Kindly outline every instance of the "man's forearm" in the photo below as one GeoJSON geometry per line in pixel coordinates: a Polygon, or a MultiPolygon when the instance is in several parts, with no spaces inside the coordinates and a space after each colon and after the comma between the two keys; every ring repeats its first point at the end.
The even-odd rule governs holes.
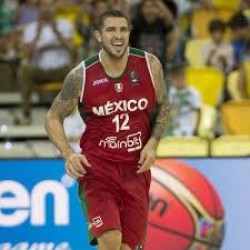
{"type": "Polygon", "coordinates": [[[69,155],[73,153],[73,151],[71,147],[70,146],[65,134],[63,127],[63,123],[61,120],[54,117],[49,113],[46,115],[45,122],[45,128],[49,137],[51,140],[60,151],[64,159],[66,159],[69,155]]]}
{"type": "Polygon", "coordinates": [[[70,115],[76,109],[80,94],[81,84],[83,80],[82,77],[82,68],[79,67],[72,70],[66,77],[63,83],[62,89],[54,100],[45,118],[45,127],[47,131],[49,136],[52,141],[60,151],[62,155],[65,159],[74,152],[73,151],[70,146],[64,131],[63,124],[64,119],[70,115]]]}
{"type": "Polygon", "coordinates": [[[151,139],[150,137],[149,143],[151,143],[155,150],[156,150],[163,133],[165,128],[169,113],[170,108],[170,104],[165,87],[164,75],[163,72],[161,64],[159,60],[155,55],[149,54],[148,58],[149,58],[150,69],[152,73],[152,77],[155,90],[156,97],[157,99],[158,105],[156,109],[156,115],[153,123],[152,126],[151,139]]]}
{"type": "Polygon", "coordinates": [[[155,121],[154,121],[150,140],[154,142],[155,146],[155,150],[156,149],[158,145],[163,133],[166,126],[166,125],[170,110],[170,103],[166,93],[164,93],[162,100],[162,102],[158,105],[157,110],[155,121]]]}

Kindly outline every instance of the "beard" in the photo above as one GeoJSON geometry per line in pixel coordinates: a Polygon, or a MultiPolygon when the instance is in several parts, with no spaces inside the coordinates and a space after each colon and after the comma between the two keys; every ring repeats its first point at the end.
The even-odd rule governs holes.
{"type": "Polygon", "coordinates": [[[119,59],[123,57],[127,50],[128,46],[129,45],[123,46],[119,49],[117,50],[118,49],[114,49],[113,50],[112,45],[107,45],[107,43],[103,42],[102,45],[103,50],[112,58],[115,59],[119,59]]]}

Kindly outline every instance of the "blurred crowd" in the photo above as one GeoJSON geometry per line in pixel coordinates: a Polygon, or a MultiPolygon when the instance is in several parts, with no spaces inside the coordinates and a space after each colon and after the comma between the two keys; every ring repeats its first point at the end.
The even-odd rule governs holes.
{"type": "MultiPolygon", "coordinates": [[[[166,81],[166,91],[168,91],[172,106],[170,121],[166,128],[165,135],[188,136],[197,134],[203,100],[198,90],[191,86],[185,76],[185,69],[192,64],[192,60],[198,52],[201,65],[216,68],[225,76],[225,86],[229,75],[234,71],[238,71],[237,90],[241,99],[250,99],[250,73],[248,61],[250,60],[250,27],[249,23],[250,11],[250,0],[230,0],[226,1],[206,0],[70,0],[0,0],[0,67],[1,91],[19,91],[22,98],[22,117],[18,123],[23,124],[30,124],[32,107],[30,101],[31,93],[45,83],[62,81],[69,70],[82,60],[97,53],[100,49],[92,34],[96,17],[109,8],[120,9],[128,15],[132,23],[132,27],[130,45],[154,53],[161,61],[164,69],[166,81]],[[201,17],[194,26],[194,20],[197,9],[202,9],[205,13],[218,13],[207,21],[201,17]],[[188,57],[187,48],[189,43],[194,40],[203,40],[202,47],[197,46],[188,57]],[[205,32],[207,36],[199,36],[196,28],[206,22],[205,32]],[[219,15],[218,9],[228,10],[229,15],[219,15]],[[222,6],[228,2],[231,6],[222,6]]],[[[220,103],[232,98],[226,87],[221,94],[220,103]]]]}

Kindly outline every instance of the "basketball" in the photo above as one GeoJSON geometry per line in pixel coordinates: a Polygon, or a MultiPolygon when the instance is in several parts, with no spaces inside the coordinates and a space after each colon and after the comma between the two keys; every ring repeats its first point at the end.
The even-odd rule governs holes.
{"type": "Polygon", "coordinates": [[[180,161],[169,159],[157,160],[155,164],[152,168],[152,181],[150,191],[150,205],[149,222],[146,247],[145,250],[217,250],[221,249],[224,235],[224,224],[225,222],[223,206],[216,190],[206,178],[199,172],[195,169],[180,161]]]}

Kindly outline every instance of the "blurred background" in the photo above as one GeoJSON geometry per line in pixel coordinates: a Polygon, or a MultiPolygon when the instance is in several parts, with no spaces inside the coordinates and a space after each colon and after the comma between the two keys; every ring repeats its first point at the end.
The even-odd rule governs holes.
{"type": "MultiPolygon", "coordinates": [[[[153,53],[158,56],[164,68],[165,88],[171,101],[171,115],[157,152],[158,158],[178,158],[204,172],[205,176],[218,188],[225,206],[225,210],[234,215],[240,209],[242,218],[234,217],[235,232],[245,232],[240,223],[245,223],[245,229],[250,221],[247,211],[250,207],[248,196],[232,203],[232,195],[237,199],[249,188],[250,168],[250,11],[250,0],[244,0],[74,0],[0,0],[0,185],[0,226],[0,249],[12,249],[17,242],[28,240],[19,232],[33,232],[31,226],[18,229],[12,228],[13,232],[20,236],[12,245],[1,245],[1,243],[10,241],[11,231],[5,229],[19,224],[15,220],[11,226],[2,221],[11,219],[1,209],[17,205],[2,201],[8,192],[17,198],[17,190],[22,194],[19,198],[28,201],[19,203],[20,207],[29,206],[29,194],[37,183],[51,178],[67,186],[73,186],[73,181],[63,174],[63,163],[57,150],[48,139],[43,124],[45,114],[53,99],[60,89],[65,76],[73,67],[86,58],[93,55],[99,51],[99,46],[92,36],[93,28],[97,16],[109,8],[120,9],[128,15],[133,25],[131,33],[130,45],[153,53]],[[6,183],[8,189],[4,189],[6,179],[16,183],[6,183]],[[223,174],[229,171],[224,180],[223,174]],[[213,171],[208,170],[212,166],[213,171]]],[[[78,140],[85,127],[77,111],[67,118],[64,125],[67,137],[75,151],[79,152],[78,140]]],[[[250,235],[242,233],[236,241],[229,237],[225,250],[249,250],[250,246],[246,242],[250,235]]],[[[43,231],[36,231],[30,239],[37,241],[37,234],[41,235],[43,231]]],[[[70,249],[65,244],[51,249],[70,249]]],[[[72,242],[71,249],[89,249],[76,247],[72,242]]],[[[163,250],[184,250],[175,247],[163,250]]],[[[34,213],[32,218],[36,226],[37,221],[34,213]]],[[[196,247],[191,250],[208,249],[196,247]]],[[[63,223],[69,222],[66,217],[63,223]]],[[[46,189],[49,194],[53,191],[46,189]]],[[[47,233],[51,230],[46,227],[47,233]]]]}

